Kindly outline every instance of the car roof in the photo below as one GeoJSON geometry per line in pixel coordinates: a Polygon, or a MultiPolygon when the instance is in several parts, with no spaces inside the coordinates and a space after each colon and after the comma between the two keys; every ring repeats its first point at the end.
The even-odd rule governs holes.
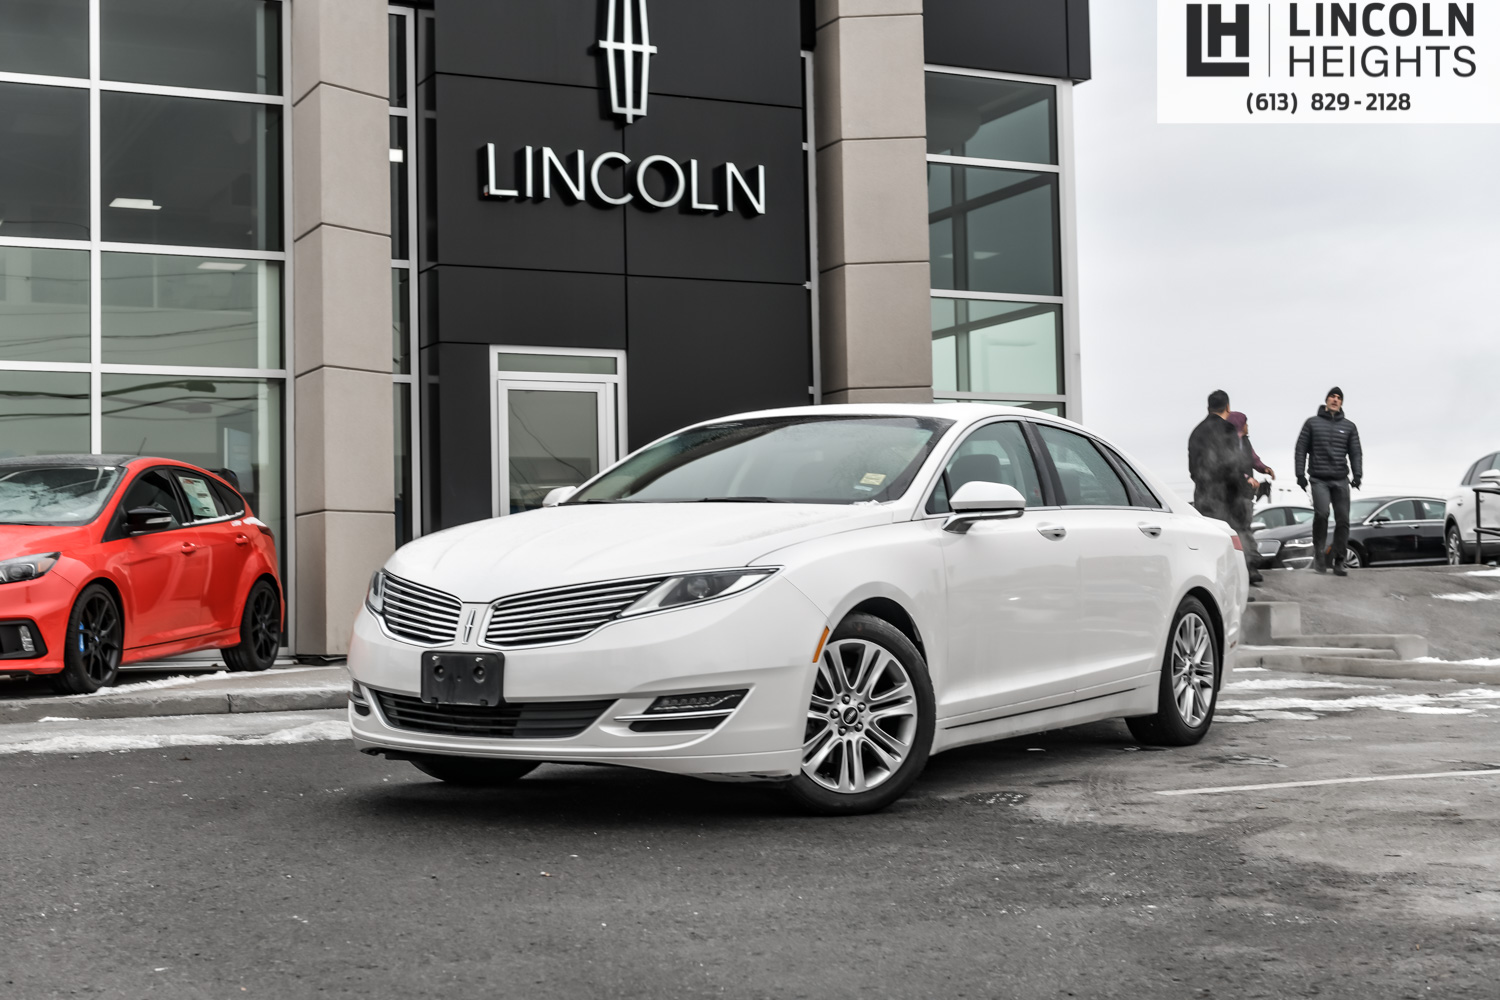
{"type": "Polygon", "coordinates": [[[125,466],[133,462],[153,462],[158,460],[132,455],[112,454],[60,454],[62,455],[23,456],[0,458],[0,468],[21,466],[94,467],[116,467],[125,466]]]}

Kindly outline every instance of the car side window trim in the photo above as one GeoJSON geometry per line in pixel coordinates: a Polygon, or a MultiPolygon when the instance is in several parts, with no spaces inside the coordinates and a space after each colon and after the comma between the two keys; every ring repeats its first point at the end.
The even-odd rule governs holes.
{"type": "Polygon", "coordinates": [[[1033,465],[1037,473],[1044,500],[1043,504],[1027,507],[1027,511],[1056,509],[1058,505],[1056,501],[1061,493],[1054,492],[1047,468],[1038,453],[1038,442],[1029,426],[1029,421],[1022,417],[1005,416],[987,420],[971,426],[959,436],[943,455],[936,474],[924,492],[913,516],[913,520],[946,519],[951,515],[947,512],[930,513],[927,508],[932,503],[934,495],[944,480],[957,452],[972,436],[993,425],[1010,422],[1019,424],[1027,446],[1030,450],[1033,465]]]}
{"type": "Polygon", "coordinates": [[[1166,509],[1150,489],[1143,476],[1126,462],[1112,447],[1097,439],[1090,438],[1120,478],[1131,501],[1131,508],[1158,511],[1162,511],[1166,509]],[[1139,496],[1141,487],[1148,491],[1146,496],[1139,496]]]}
{"type": "Polygon", "coordinates": [[[1128,499],[1131,495],[1130,487],[1125,477],[1120,474],[1109,461],[1108,446],[1081,429],[1045,421],[1034,420],[1030,429],[1034,451],[1039,449],[1041,458],[1048,469],[1058,509],[1077,510],[1140,510],[1144,508],[1129,504],[1125,505],[1109,504],[1068,504],[1064,502],[1065,495],[1060,474],[1056,468],[1050,452],[1046,447],[1038,428],[1042,426],[1049,426],[1061,431],[1078,435],[1094,446],[1120,481],[1128,499]]]}

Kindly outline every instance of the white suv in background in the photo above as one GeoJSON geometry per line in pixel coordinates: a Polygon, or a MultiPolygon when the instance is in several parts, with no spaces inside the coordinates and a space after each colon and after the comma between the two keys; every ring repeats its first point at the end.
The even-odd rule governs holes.
{"type": "MultiPolygon", "coordinates": [[[[1445,544],[1449,565],[1474,562],[1476,558],[1476,509],[1483,509],[1482,527],[1500,529],[1500,496],[1484,496],[1481,503],[1474,492],[1474,487],[1487,483],[1500,488],[1500,451],[1484,456],[1472,465],[1463,478],[1462,483],[1447,500],[1447,515],[1445,529],[1445,544]]],[[[1500,537],[1485,537],[1483,544],[1483,552],[1500,555],[1500,537]]]]}

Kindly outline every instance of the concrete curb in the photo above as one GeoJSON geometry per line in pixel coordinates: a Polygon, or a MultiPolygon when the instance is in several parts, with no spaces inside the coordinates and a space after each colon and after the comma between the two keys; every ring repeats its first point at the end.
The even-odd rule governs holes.
{"type": "Polygon", "coordinates": [[[0,702],[0,725],[35,722],[47,717],[75,719],[113,719],[154,716],[174,716],[296,711],[343,708],[347,703],[347,686],[335,687],[232,691],[197,691],[174,689],[127,694],[113,694],[0,702]]]}
{"type": "Polygon", "coordinates": [[[1399,679],[1423,681],[1454,681],[1500,685],[1500,667],[1489,667],[1439,661],[1435,662],[1318,655],[1308,656],[1266,654],[1259,657],[1259,665],[1272,670],[1381,679],[1399,679]]]}

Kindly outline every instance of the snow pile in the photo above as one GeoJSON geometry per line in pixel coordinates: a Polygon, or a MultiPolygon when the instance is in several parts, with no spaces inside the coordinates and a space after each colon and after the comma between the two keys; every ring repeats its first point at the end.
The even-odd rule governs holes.
{"type": "Polygon", "coordinates": [[[0,755],[23,753],[85,753],[130,750],[147,750],[171,747],[223,745],[281,745],[347,739],[351,736],[346,720],[324,720],[262,734],[238,736],[211,733],[193,734],[107,734],[97,735],[71,734],[0,745],[0,755]]]}

